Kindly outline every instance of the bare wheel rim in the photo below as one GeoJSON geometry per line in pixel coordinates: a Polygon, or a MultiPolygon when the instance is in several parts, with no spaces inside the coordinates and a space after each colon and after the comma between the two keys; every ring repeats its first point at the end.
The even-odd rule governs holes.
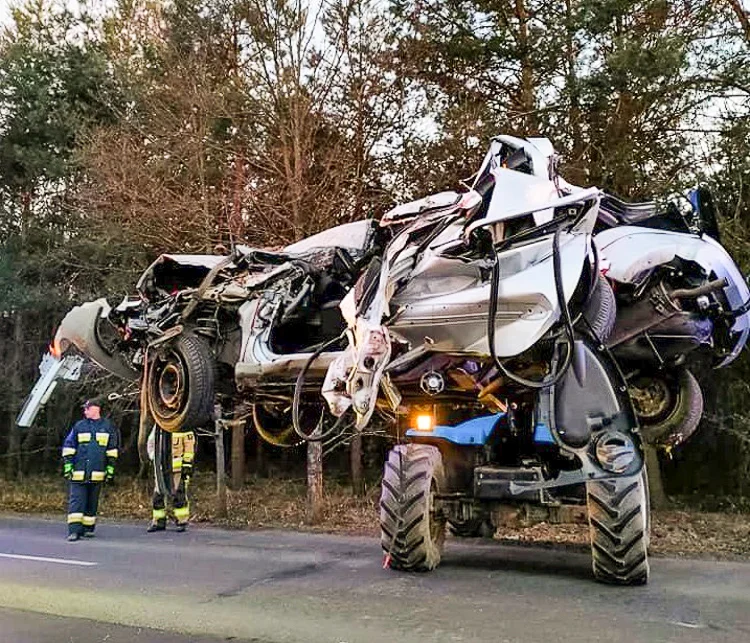
{"type": "Polygon", "coordinates": [[[152,392],[152,399],[155,406],[152,410],[161,420],[168,420],[178,416],[183,410],[187,402],[188,382],[187,371],[180,357],[174,352],[170,352],[165,359],[159,361],[155,364],[151,386],[152,392]]]}
{"type": "Polygon", "coordinates": [[[641,378],[629,385],[629,392],[637,415],[640,420],[650,422],[660,421],[669,415],[670,410],[676,405],[675,394],[663,378],[641,378]]]}
{"type": "Polygon", "coordinates": [[[168,363],[160,373],[158,385],[159,394],[159,398],[167,408],[175,408],[179,403],[179,399],[182,392],[184,378],[182,370],[173,363],[168,363]]]}

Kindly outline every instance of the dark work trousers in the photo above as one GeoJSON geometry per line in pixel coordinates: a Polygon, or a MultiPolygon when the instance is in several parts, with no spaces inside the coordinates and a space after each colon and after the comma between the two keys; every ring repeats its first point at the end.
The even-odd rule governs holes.
{"type": "MultiPolygon", "coordinates": [[[[172,503],[172,509],[175,521],[179,525],[187,524],[189,516],[189,504],[187,494],[187,482],[183,476],[178,474],[173,477],[179,477],[176,490],[174,494],[170,494],[172,503]]],[[[154,522],[163,527],[166,523],[167,514],[164,494],[160,493],[157,486],[152,497],[153,509],[152,517],[154,522]]]]}
{"type": "Polygon", "coordinates": [[[98,505],[101,487],[101,483],[83,482],[69,482],[68,526],[69,534],[75,534],[82,535],[87,532],[93,532],[95,528],[98,505]]]}

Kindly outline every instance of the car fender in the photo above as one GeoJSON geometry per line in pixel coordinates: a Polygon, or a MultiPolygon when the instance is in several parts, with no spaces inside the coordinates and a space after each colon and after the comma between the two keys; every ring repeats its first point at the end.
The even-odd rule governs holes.
{"type": "Polygon", "coordinates": [[[140,376],[140,372],[127,363],[122,355],[110,353],[107,349],[103,347],[99,339],[98,325],[105,321],[111,309],[106,299],[102,298],[85,303],[71,309],[63,319],[55,335],[54,343],[63,354],[73,345],[82,353],[105,370],[125,380],[137,380],[140,376]]]}
{"type": "MultiPolygon", "coordinates": [[[[724,293],[731,310],[738,311],[750,298],[750,289],[736,264],[724,248],[708,235],[700,235],[632,226],[622,226],[603,231],[595,236],[595,242],[600,252],[602,265],[608,278],[624,283],[633,283],[643,273],[671,261],[676,257],[697,262],[707,273],[714,273],[717,278],[725,278],[727,282],[724,293]]],[[[750,311],[737,316],[731,331],[740,333],[750,329],[750,311]]]]}

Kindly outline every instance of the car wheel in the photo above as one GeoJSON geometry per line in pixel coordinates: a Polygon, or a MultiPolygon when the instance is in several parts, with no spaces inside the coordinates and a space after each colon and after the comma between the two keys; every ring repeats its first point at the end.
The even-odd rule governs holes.
{"type": "Polygon", "coordinates": [[[210,348],[205,340],[193,335],[185,334],[178,337],[175,341],[153,353],[148,364],[147,391],[149,408],[158,426],[167,432],[171,432],[201,426],[211,419],[213,409],[215,378],[215,364],[210,348]]]}
{"type": "Polygon", "coordinates": [[[591,333],[595,336],[600,343],[604,343],[609,337],[614,327],[616,319],[616,302],[613,290],[606,278],[599,273],[585,310],[583,316],[591,333]]]}
{"type": "Polygon", "coordinates": [[[661,373],[640,377],[629,383],[628,388],[640,424],[643,437],[650,444],[674,447],[688,439],[696,431],[703,412],[703,396],[699,385],[693,374],[688,369],[682,368],[676,373],[661,373]]]}

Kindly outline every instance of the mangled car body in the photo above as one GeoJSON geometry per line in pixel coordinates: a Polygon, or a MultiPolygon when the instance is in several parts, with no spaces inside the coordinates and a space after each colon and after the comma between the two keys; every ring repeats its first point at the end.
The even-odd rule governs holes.
{"type": "Polygon", "coordinates": [[[440,193],[395,208],[381,218],[338,226],[276,252],[239,246],[230,257],[164,255],[148,268],[137,284],[137,295],[112,308],[102,299],[73,309],[60,326],[54,343],[63,353],[73,346],[112,372],[141,382],[142,404],[166,432],[207,422],[215,406],[249,405],[256,430],[275,443],[321,438],[343,430],[382,426],[402,442],[391,451],[385,468],[381,506],[382,543],[390,566],[402,569],[431,569],[439,563],[446,522],[456,535],[474,535],[495,524],[498,508],[506,504],[588,505],[596,578],[614,583],[639,583],[647,581],[648,503],[643,471],[642,439],[675,447],[695,430],[703,407],[700,390],[688,367],[694,357],[707,356],[719,367],[734,359],[747,341],[749,289],[728,253],[698,225],[672,224],[650,204],[627,205],[596,189],[570,185],[557,174],[557,158],[548,140],[495,137],[469,191],[440,193]]]}

